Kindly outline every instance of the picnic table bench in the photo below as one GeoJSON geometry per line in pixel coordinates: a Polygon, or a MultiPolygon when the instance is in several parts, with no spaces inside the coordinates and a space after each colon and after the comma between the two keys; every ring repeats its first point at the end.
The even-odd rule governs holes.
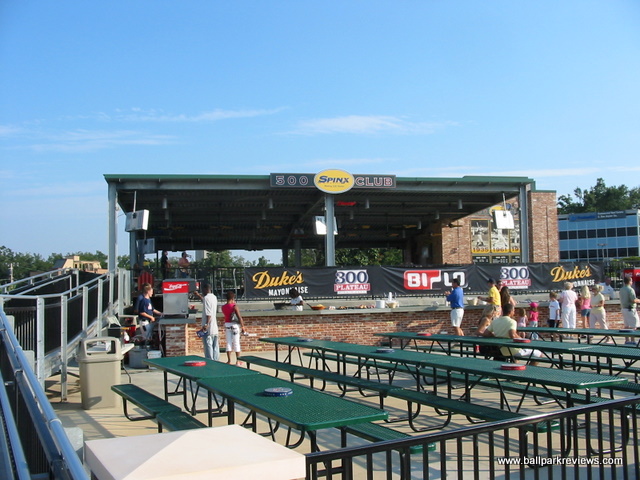
{"type": "Polygon", "coordinates": [[[111,390],[122,397],[124,414],[126,418],[132,421],[149,420],[155,420],[158,426],[158,432],[161,433],[164,427],[173,431],[205,427],[205,425],[190,415],[184,412],[178,407],[138,386],[134,384],[111,385],[111,390]],[[128,403],[131,403],[146,413],[146,415],[134,417],[128,412],[128,403]]]}

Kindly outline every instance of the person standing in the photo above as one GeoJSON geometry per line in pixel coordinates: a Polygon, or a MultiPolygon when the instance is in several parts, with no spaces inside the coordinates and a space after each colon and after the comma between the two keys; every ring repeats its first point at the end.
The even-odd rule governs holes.
{"type": "Polygon", "coordinates": [[[591,294],[589,289],[587,285],[584,285],[581,289],[578,303],[580,306],[580,314],[582,318],[583,322],[582,328],[589,328],[589,320],[591,309],[591,294]]]}
{"type": "Polygon", "coordinates": [[[560,312],[560,305],[557,299],[557,292],[549,292],[549,307],[548,305],[549,312],[548,323],[548,327],[553,328],[559,328],[560,312]]]}
{"type": "Polygon", "coordinates": [[[506,305],[507,303],[511,304],[515,308],[517,304],[516,300],[511,296],[509,288],[505,285],[500,287],[496,286],[498,289],[500,296],[500,302],[502,306],[506,305]]]}
{"type": "Polygon", "coordinates": [[[240,336],[247,333],[240,312],[236,303],[235,302],[235,293],[229,290],[226,294],[226,304],[221,307],[221,309],[225,319],[225,327],[227,346],[226,351],[228,360],[227,363],[231,364],[231,352],[236,352],[236,365],[240,366],[244,364],[238,360],[239,355],[241,351],[240,342],[240,336]]]}
{"type": "Polygon", "coordinates": [[[606,277],[603,283],[599,284],[603,287],[602,292],[602,294],[610,300],[613,300],[617,298],[615,290],[611,284],[611,279],[610,277],[606,277]]]}
{"type": "Polygon", "coordinates": [[[170,267],[169,259],[168,258],[168,254],[166,250],[163,250],[162,255],[160,261],[160,265],[162,278],[163,280],[167,279],[168,275],[168,270],[170,267]]]}
{"type": "Polygon", "coordinates": [[[591,298],[591,311],[589,317],[589,328],[593,329],[596,328],[608,329],[605,307],[605,297],[603,293],[603,286],[599,284],[593,287],[593,295],[591,298]]]}
{"type": "Polygon", "coordinates": [[[182,278],[188,278],[189,276],[189,270],[190,262],[189,262],[187,253],[186,251],[182,253],[181,257],[178,262],[180,274],[182,278]]]}
{"type": "Polygon", "coordinates": [[[161,316],[162,313],[154,308],[151,302],[151,298],[153,295],[153,288],[149,283],[145,283],[143,288],[142,295],[139,299],[137,307],[138,311],[139,325],[147,342],[152,339],[153,334],[156,324],[156,316],[161,316]]]}
{"type": "MultiPolygon", "coordinates": [[[[539,306],[537,302],[531,302],[529,306],[528,327],[537,328],[539,327],[539,313],[538,308],[539,306]]],[[[532,332],[529,338],[533,340],[537,340],[540,338],[536,332],[532,332]]]]}
{"type": "Polygon", "coordinates": [[[497,314],[501,316],[501,308],[502,306],[501,301],[500,292],[496,286],[496,281],[493,279],[488,279],[487,282],[489,288],[487,297],[478,296],[477,299],[484,301],[497,307],[497,314]]]}
{"type": "Polygon", "coordinates": [[[289,292],[289,295],[291,299],[290,304],[291,302],[292,308],[293,310],[298,311],[303,311],[303,308],[304,302],[301,296],[296,288],[291,288],[289,292]]]}
{"type": "Polygon", "coordinates": [[[202,330],[207,334],[202,337],[205,357],[218,362],[220,353],[219,348],[219,333],[216,316],[217,310],[217,298],[212,292],[211,285],[206,282],[203,286],[204,296],[198,294],[201,298],[203,303],[202,330]]]}
{"type": "Polygon", "coordinates": [[[573,290],[573,284],[570,282],[565,282],[564,288],[559,297],[559,302],[561,306],[561,313],[562,327],[568,329],[576,329],[576,307],[577,295],[573,290]]]}
{"type": "MultiPolygon", "coordinates": [[[[633,280],[630,276],[625,276],[623,286],[619,292],[619,299],[625,328],[630,329],[637,329],[639,325],[639,320],[636,308],[636,304],[640,303],[640,299],[636,298],[636,293],[632,286],[633,280]]],[[[632,337],[625,337],[626,344],[635,345],[632,337]]]]}
{"type": "Polygon", "coordinates": [[[458,336],[464,336],[464,333],[461,327],[462,320],[464,315],[464,299],[463,290],[460,285],[460,281],[457,277],[452,280],[452,290],[445,292],[447,301],[450,302],[451,309],[452,309],[450,314],[451,324],[458,336]]]}

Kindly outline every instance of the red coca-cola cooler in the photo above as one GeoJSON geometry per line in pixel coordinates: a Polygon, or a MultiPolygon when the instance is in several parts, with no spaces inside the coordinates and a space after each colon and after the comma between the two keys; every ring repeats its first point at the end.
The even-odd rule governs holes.
{"type": "Polygon", "coordinates": [[[163,315],[182,315],[187,316],[189,312],[189,293],[196,290],[196,279],[184,278],[186,279],[168,279],[164,280],[162,285],[163,303],[163,315]]]}
{"type": "Polygon", "coordinates": [[[632,289],[633,287],[636,293],[636,296],[640,297],[640,269],[635,268],[623,269],[623,278],[628,276],[633,279],[632,289]]]}

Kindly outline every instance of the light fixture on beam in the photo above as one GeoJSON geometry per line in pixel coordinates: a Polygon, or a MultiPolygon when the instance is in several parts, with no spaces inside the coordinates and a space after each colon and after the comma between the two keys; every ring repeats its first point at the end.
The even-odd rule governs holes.
{"type": "Polygon", "coordinates": [[[354,213],[352,209],[349,213],[349,218],[350,220],[354,220],[354,213]]]}
{"type": "Polygon", "coordinates": [[[364,209],[365,207],[365,209],[369,209],[370,207],[370,202],[368,198],[366,198],[365,201],[364,209]]]}
{"type": "Polygon", "coordinates": [[[463,208],[463,204],[461,199],[458,199],[458,201],[457,206],[459,210],[462,210],[463,208]]]}
{"type": "Polygon", "coordinates": [[[440,219],[440,215],[439,211],[436,211],[435,215],[435,219],[438,220],[440,219]]]}
{"type": "Polygon", "coordinates": [[[166,196],[164,196],[162,200],[162,209],[166,210],[167,208],[168,210],[168,201],[166,196]]]}
{"type": "Polygon", "coordinates": [[[417,223],[417,229],[420,230],[422,229],[422,223],[420,219],[417,223]]]}
{"type": "Polygon", "coordinates": [[[268,198],[268,209],[273,209],[274,207],[273,199],[272,198],[268,198]]]}

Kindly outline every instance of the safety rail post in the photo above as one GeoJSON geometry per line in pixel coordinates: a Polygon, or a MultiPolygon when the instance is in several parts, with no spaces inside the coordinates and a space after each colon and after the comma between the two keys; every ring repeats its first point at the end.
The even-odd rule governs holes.
{"type": "MultiPolygon", "coordinates": [[[[101,313],[102,307],[102,301],[104,293],[103,282],[104,281],[100,280],[97,285],[97,299],[96,312],[94,312],[97,318],[101,318],[102,312],[101,313]]],[[[87,328],[89,320],[89,311],[86,317],[83,318],[83,322],[82,326],[83,328],[83,332],[87,328]]],[[[88,289],[85,291],[83,291],[83,301],[88,301],[88,289]]]]}
{"type": "Polygon", "coordinates": [[[82,331],[86,330],[90,313],[88,304],[89,300],[88,296],[89,290],[87,286],[83,286],[81,290],[82,300],[82,331]]]}
{"type": "Polygon", "coordinates": [[[60,351],[61,355],[61,368],[60,374],[61,388],[61,400],[66,402],[68,391],[67,385],[68,381],[68,351],[67,347],[68,341],[68,297],[65,295],[61,295],[61,323],[60,327],[61,337],[60,336],[61,343],[61,347],[60,351]]]}
{"type": "Polygon", "coordinates": [[[36,376],[44,387],[45,373],[45,366],[44,362],[45,356],[45,299],[41,296],[37,296],[36,299],[36,376]]]}

